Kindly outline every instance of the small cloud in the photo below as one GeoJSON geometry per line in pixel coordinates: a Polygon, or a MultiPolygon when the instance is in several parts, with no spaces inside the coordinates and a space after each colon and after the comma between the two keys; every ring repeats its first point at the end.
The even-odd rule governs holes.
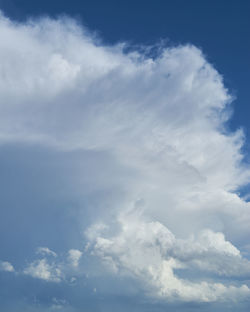
{"type": "Polygon", "coordinates": [[[54,310],[60,310],[67,305],[67,304],[66,300],[62,299],[59,299],[54,297],[52,300],[52,304],[51,309],[54,310]]]}
{"type": "Polygon", "coordinates": [[[42,256],[49,255],[54,256],[52,257],[57,257],[57,254],[53,251],[51,250],[47,247],[38,247],[36,252],[37,254],[41,254],[42,256]]]}
{"type": "Polygon", "coordinates": [[[59,267],[53,264],[49,264],[46,259],[43,259],[32,262],[24,271],[24,275],[25,274],[29,275],[35,278],[37,278],[48,281],[56,282],[60,282],[62,277],[62,273],[59,267]]]}
{"type": "Polygon", "coordinates": [[[73,267],[78,267],[80,258],[81,258],[82,254],[82,252],[76,249],[70,249],[68,252],[68,259],[70,263],[73,267]]]}
{"type": "Polygon", "coordinates": [[[16,271],[15,270],[11,263],[10,263],[6,261],[0,261],[0,271],[12,272],[16,271]]]}
{"type": "Polygon", "coordinates": [[[70,279],[70,283],[73,284],[76,282],[76,277],[71,277],[70,279]]]}

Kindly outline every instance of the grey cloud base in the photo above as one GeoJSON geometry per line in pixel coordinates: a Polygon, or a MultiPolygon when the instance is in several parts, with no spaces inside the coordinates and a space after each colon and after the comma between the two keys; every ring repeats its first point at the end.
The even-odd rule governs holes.
{"type": "MultiPolygon", "coordinates": [[[[238,195],[238,190],[249,182],[250,172],[241,150],[244,142],[243,131],[229,132],[226,127],[231,99],[218,72],[208,63],[199,49],[191,45],[172,47],[160,47],[158,56],[136,51],[125,53],[126,44],[107,46],[74,21],[68,18],[31,20],[20,25],[1,15],[0,22],[0,142],[2,164],[15,168],[16,177],[6,172],[6,184],[10,189],[2,200],[2,216],[8,219],[8,207],[13,207],[13,215],[20,214],[28,225],[24,238],[32,234],[33,240],[18,247],[6,226],[2,230],[11,241],[12,251],[7,246],[1,253],[0,274],[8,274],[17,279],[33,279],[38,283],[50,284],[50,300],[45,304],[41,295],[37,311],[58,309],[64,311],[77,311],[81,309],[78,296],[67,297],[62,290],[61,297],[53,296],[53,289],[72,287],[78,292],[91,294],[95,300],[100,295],[113,302],[119,288],[120,310],[130,302],[147,301],[160,311],[166,306],[177,305],[184,311],[190,311],[190,305],[200,305],[203,310],[215,309],[222,303],[228,307],[248,307],[250,298],[249,279],[250,273],[249,248],[250,220],[249,203],[238,195]],[[34,216],[36,208],[42,220],[46,220],[44,228],[34,216]],[[103,279],[110,285],[110,294],[105,289],[103,279]],[[134,290],[129,293],[127,284],[134,290]]],[[[27,310],[35,306],[30,300],[27,310]]],[[[138,309],[147,311],[142,303],[138,309]]],[[[5,247],[9,242],[1,238],[5,247]]],[[[21,225],[13,222],[18,230],[21,225]]],[[[96,305],[89,310],[97,311],[96,305]]]]}

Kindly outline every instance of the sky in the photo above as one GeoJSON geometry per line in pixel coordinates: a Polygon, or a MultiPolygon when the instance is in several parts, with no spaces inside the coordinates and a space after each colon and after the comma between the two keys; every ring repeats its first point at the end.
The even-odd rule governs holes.
{"type": "Polygon", "coordinates": [[[131,1],[56,1],[0,0],[0,190],[0,310],[7,312],[31,311],[96,312],[116,311],[157,312],[174,312],[247,311],[250,306],[250,212],[249,192],[250,176],[249,156],[250,151],[249,100],[250,5],[248,1],[131,1]]]}

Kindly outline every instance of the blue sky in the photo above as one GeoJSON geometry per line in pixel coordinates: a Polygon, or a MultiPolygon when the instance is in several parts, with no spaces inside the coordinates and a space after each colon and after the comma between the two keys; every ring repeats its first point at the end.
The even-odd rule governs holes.
{"type": "Polygon", "coordinates": [[[1,16],[0,21],[0,181],[1,186],[0,207],[0,309],[7,312],[30,311],[34,312],[53,311],[75,312],[82,311],[128,311],[248,311],[250,304],[250,208],[248,186],[250,181],[249,154],[249,96],[248,77],[250,73],[249,60],[249,24],[250,6],[248,1],[165,1],[52,1],[17,1],[0,1],[1,16]]]}

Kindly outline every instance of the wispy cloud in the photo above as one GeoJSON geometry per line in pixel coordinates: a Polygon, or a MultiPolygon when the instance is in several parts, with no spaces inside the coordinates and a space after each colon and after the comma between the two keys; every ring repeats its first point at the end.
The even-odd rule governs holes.
{"type": "Polygon", "coordinates": [[[57,254],[53,251],[51,250],[47,247],[38,247],[36,253],[39,254],[44,255],[42,256],[46,255],[50,255],[54,257],[57,257],[57,254]]]}

